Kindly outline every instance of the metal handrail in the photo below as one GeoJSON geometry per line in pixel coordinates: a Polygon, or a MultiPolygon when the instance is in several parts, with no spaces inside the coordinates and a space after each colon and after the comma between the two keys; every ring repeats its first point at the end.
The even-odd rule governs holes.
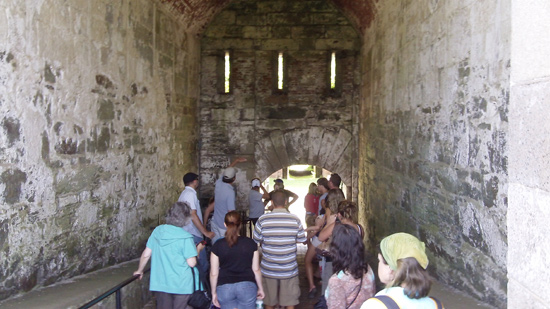
{"type": "MultiPolygon", "coordinates": [[[[78,308],[81,309],[86,309],[98,303],[109,296],[114,293],[116,293],[116,307],[117,309],[121,309],[122,308],[121,299],[121,292],[120,290],[125,286],[137,279],[139,278],[139,275],[133,275],[133,276],[129,278],[112,288],[107,291],[94,299],[80,307],[78,308]]],[[[150,268],[146,270],[145,269],[144,274],[150,271],[150,268]]]]}

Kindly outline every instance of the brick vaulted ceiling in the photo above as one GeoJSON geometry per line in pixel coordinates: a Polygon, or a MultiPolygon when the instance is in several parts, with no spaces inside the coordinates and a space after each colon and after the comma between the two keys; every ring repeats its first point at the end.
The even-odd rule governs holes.
{"type": "MultiPolygon", "coordinates": [[[[231,0],[158,0],[162,3],[170,7],[176,13],[181,15],[181,19],[190,31],[198,34],[202,33],[211,20],[231,2],[231,0]]],[[[379,0],[326,0],[332,3],[341,10],[343,14],[347,17],[360,33],[363,33],[375,16],[376,7],[375,3],[379,0]]],[[[302,0],[294,0],[297,1],[304,1],[302,0]]]]}

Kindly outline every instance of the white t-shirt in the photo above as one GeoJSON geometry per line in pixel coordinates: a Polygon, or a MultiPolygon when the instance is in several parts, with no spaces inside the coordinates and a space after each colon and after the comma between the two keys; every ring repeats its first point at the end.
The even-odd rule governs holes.
{"type": "MultiPolygon", "coordinates": [[[[198,200],[196,191],[190,186],[186,186],[178,198],[178,202],[186,202],[190,206],[191,210],[196,210],[199,219],[201,223],[203,222],[202,213],[199,200],[198,200]]],[[[202,234],[190,219],[189,222],[182,228],[191,234],[198,237],[202,237],[202,234]]]]}
{"type": "MultiPolygon", "coordinates": [[[[385,295],[389,296],[398,304],[400,308],[415,309],[425,309],[438,308],[434,300],[428,297],[426,297],[419,299],[412,299],[405,295],[403,287],[392,287],[387,289],[384,289],[377,293],[376,296],[385,295]]],[[[388,309],[381,301],[374,298],[371,298],[365,301],[361,307],[361,309],[388,309]]]]}

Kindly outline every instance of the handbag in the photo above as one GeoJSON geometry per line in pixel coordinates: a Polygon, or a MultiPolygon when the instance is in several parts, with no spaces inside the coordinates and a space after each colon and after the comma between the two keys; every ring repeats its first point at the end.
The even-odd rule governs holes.
{"type": "Polygon", "coordinates": [[[332,235],[330,238],[322,242],[317,246],[315,248],[316,254],[322,256],[326,257],[330,257],[331,256],[330,251],[330,247],[332,239],[332,235]]]}
{"type": "Polygon", "coordinates": [[[326,300],[327,299],[323,296],[322,295],[316,303],[315,303],[313,308],[316,309],[327,309],[328,307],[326,300]]]}
{"type": "Polygon", "coordinates": [[[194,288],[196,287],[194,268],[193,267],[191,268],[193,279],[193,289],[194,291],[189,299],[187,304],[192,307],[196,309],[209,309],[211,304],[211,299],[207,292],[202,290],[200,290],[200,282],[199,285],[199,289],[194,288]]]}

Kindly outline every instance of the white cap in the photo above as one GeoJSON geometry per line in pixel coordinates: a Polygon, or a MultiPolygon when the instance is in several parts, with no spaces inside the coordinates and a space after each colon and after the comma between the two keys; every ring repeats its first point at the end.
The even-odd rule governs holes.
{"type": "Polygon", "coordinates": [[[223,173],[223,178],[228,179],[233,179],[231,178],[235,177],[236,171],[233,167],[229,167],[225,169],[223,173]]]}
{"type": "Polygon", "coordinates": [[[253,179],[251,184],[253,189],[253,187],[260,187],[261,185],[261,183],[259,179],[253,179]]]}

